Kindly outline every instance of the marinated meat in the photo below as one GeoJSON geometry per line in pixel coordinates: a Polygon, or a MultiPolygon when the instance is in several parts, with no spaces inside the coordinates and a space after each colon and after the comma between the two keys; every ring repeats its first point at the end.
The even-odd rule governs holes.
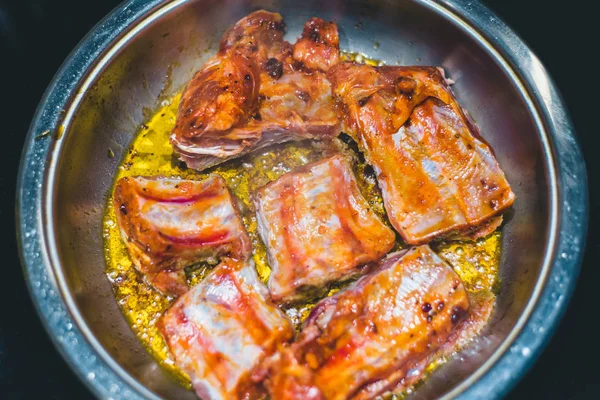
{"type": "Polygon", "coordinates": [[[283,47],[290,47],[283,42],[284,24],[279,14],[262,11],[257,11],[238,21],[222,38],[218,54],[209,60],[202,70],[198,71],[186,87],[183,93],[172,138],[172,142],[176,150],[183,156],[193,157],[210,156],[225,158],[237,155],[245,148],[258,141],[260,136],[249,134],[245,137],[243,132],[232,132],[233,128],[245,125],[259,106],[259,93],[261,66],[265,65],[268,59],[286,51],[283,47]]]}
{"type": "Polygon", "coordinates": [[[329,139],[339,135],[339,124],[328,78],[318,68],[326,68],[336,62],[339,57],[339,47],[336,25],[317,19],[310,19],[304,32],[323,29],[316,42],[305,43],[301,38],[297,53],[289,43],[283,40],[283,22],[279,14],[258,11],[239,21],[222,39],[219,53],[198,72],[184,90],[171,142],[175,150],[188,167],[201,170],[274,144],[303,139],[329,139]],[[318,51],[309,52],[310,46],[317,47],[318,51]],[[293,60],[296,53],[301,60],[293,60]]]}
{"type": "Polygon", "coordinates": [[[311,393],[311,398],[332,400],[345,399],[370,399],[396,388],[398,384],[413,383],[421,377],[425,366],[433,355],[447,344],[455,329],[468,314],[469,302],[466,292],[459,278],[449,265],[433,252],[427,245],[404,251],[390,254],[375,272],[363,277],[349,287],[319,302],[306,321],[296,341],[288,348],[270,360],[270,375],[266,384],[273,398],[297,398],[296,393],[311,393]]]}
{"type": "Polygon", "coordinates": [[[194,389],[199,397],[206,400],[260,398],[262,388],[253,378],[253,369],[259,365],[265,357],[271,354],[282,344],[293,337],[293,327],[281,311],[269,301],[267,290],[258,279],[253,263],[249,261],[237,261],[225,258],[206,278],[177,300],[158,322],[158,327],[165,338],[177,366],[189,375],[194,389]]]}
{"type": "Polygon", "coordinates": [[[219,55],[224,55],[236,52],[243,54],[249,59],[263,65],[271,58],[286,53],[289,49],[289,44],[283,40],[283,36],[285,29],[285,24],[280,14],[270,12],[263,10],[258,10],[241,19],[226,32],[221,39],[219,46],[219,55]]]}
{"type": "Polygon", "coordinates": [[[115,188],[113,204],[124,241],[135,266],[155,288],[166,294],[179,295],[187,291],[188,287],[183,269],[201,260],[213,259],[225,255],[239,259],[246,259],[251,253],[250,241],[233,198],[221,177],[214,175],[202,181],[195,181],[156,177],[128,177],[120,179],[115,188]]]}
{"type": "Polygon", "coordinates": [[[343,156],[338,154],[284,175],[277,180],[260,189],[255,197],[259,233],[267,248],[269,263],[272,269],[268,285],[271,296],[275,302],[289,302],[320,293],[328,283],[346,279],[358,275],[365,264],[379,260],[392,248],[396,235],[373,212],[360,192],[350,162],[343,156]]]}
{"type": "Polygon", "coordinates": [[[429,97],[434,97],[451,106],[455,112],[462,114],[461,108],[455,101],[443,75],[438,68],[430,67],[411,67],[389,66],[376,67],[349,62],[345,62],[337,65],[329,72],[328,76],[332,82],[334,94],[340,105],[340,116],[343,121],[343,130],[358,140],[362,140],[363,135],[374,138],[395,133],[410,117],[414,108],[429,97]]]}
{"type": "Polygon", "coordinates": [[[489,146],[480,139],[476,129],[455,100],[438,69],[415,67],[376,67],[345,63],[333,68],[330,74],[335,94],[339,101],[344,130],[357,140],[376,172],[388,216],[393,226],[408,244],[422,244],[442,235],[480,236],[496,228],[502,220],[495,217],[513,204],[515,197],[489,146]]]}
{"type": "Polygon", "coordinates": [[[319,18],[311,18],[305,25],[301,36],[293,47],[293,58],[301,62],[309,68],[326,72],[333,66],[339,63],[340,58],[339,47],[339,37],[337,25],[332,22],[325,21],[319,18]]]}

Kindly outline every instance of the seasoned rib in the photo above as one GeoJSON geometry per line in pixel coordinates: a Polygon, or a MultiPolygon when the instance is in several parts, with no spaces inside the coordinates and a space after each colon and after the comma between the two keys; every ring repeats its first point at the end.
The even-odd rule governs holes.
{"type": "Polygon", "coordinates": [[[333,66],[339,63],[340,56],[339,51],[339,35],[336,23],[325,21],[319,18],[312,18],[305,24],[302,35],[295,44],[293,50],[293,58],[302,63],[309,68],[326,72],[333,66]]]}
{"type": "Polygon", "coordinates": [[[270,362],[270,376],[266,384],[273,398],[293,398],[294,393],[313,393],[312,398],[332,400],[345,399],[371,399],[393,389],[400,383],[414,382],[422,375],[424,367],[432,355],[446,344],[455,329],[467,314],[469,303],[464,287],[451,267],[425,245],[389,255],[375,272],[363,277],[349,287],[319,302],[306,321],[296,341],[282,353],[274,356],[270,362]]]}
{"type": "Polygon", "coordinates": [[[258,10],[248,15],[240,20],[229,29],[223,36],[219,45],[219,55],[230,54],[233,50],[243,54],[262,65],[270,58],[275,57],[288,51],[289,44],[283,40],[283,36],[285,29],[285,24],[280,14],[270,12],[263,10],[258,10]]]}
{"type": "Polygon", "coordinates": [[[175,127],[173,131],[173,143],[178,146],[179,152],[187,152],[191,155],[195,154],[197,148],[201,148],[203,154],[225,157],[237,154],[242,151],[244,147],[256,141],[258,137],[250,135],[244,136],[230,130],[240,124],[245,124],[258,105],[258,88],[259,70],[257,65],[240,54],[233,54],[229,56],[219,56],[211,60],[205,65],[204,69],[196,74],[189,83],[182,95],[175,127]]]}
{"type": "Polygon", "coordinates": [[[166,294],[179,295],[187,291],[188,287],[183,269],[201,260],[213,259],[219,256],[226,255],[243,260],[251,254],[250,240],[243,225],[234,200],[221,177],[214,175],[203,181],[195,181],[155,177],[128,177],[120,179],[115,188],[113,204],[122,236],[135,266],[155,288],[166,294]]]}
{"type": "Polygon", "coordinates": [[[308,365],[300,363],[294,351],[301,348],[301,344],[292,343],[291,348],[284,348],[265,361],[262,368],[262,375],[265,379],[263,384],[272,399],[279,399],[325,400],[323,393],[316,385],[315,380],[315,374],[308,365]]]}
{"type": "Polygon", "coordinates": [[[259,365],[265,357],[273,353],[278,346],[292,338],[294,329],[283,313],[268,300],[268,292],[259,280],[252,261],[237,261],[225,258],[207,277],[179,299],[160,319],[157,325],[165,338],[177,366],[189,375],[194,389],[200,398],[207,400],[261,398],[261,387],[254,382],[252,370],[259,365]]]}
{"type": "Polygon", "coordinates": [[[196,73],[183,92],[172,137],[173,146],[182,154],[191,157],[205,155],[225,158],[236,155],[258,140],[260,136],[229,131],[233,128],[244,125],[259,106],[259,92],[261,67],[265,65],[268,59],[286,51],[283,39],[284,25],[280,14],[257,11],[240,20],[223,36],[217,55],[210,59],[202,69],[196,73]]]}
{"type": "Polygon", "coordinates": [[[442,235],[480,236],[496,228],[500,223],[499,214],[512,205],[515,197],[489,146],[480,139],[476,129],[455,100],[438,69],[425,67],[374,67],[344,62],[335,67],[330,74],[335,94],[339,99],[344,130],[356,139],[366,154],[368,161],[375,169],[389,219],[394,227],[408,244],[422,244],[442,235]]]}
{"type": "MultiPolygon", "coordinates": [[[[174,131],[175,136],[184,136],[196,139],[197,144],[207,140],[205,147],[210,147],[210,140],[214,141],[220,139],[232,142],[232,146],[237,145],[236,141],[243,139],[248,140],[253,139],[222,135],[229,129],[246,123],[258,106],[258,101],[261,66],[265,65],[268,59],[289,51],[283,39],[284,27],[281,15],[264,11],[258,11],[242,19],[227,32],[222,39],[218,54],[209,60],[202,70],[198,71],[187,86],[183,94],[174,131]]],[[[223,145],[226,154],[235,150],[223,145]]]]}
{"type": "Polygon", "coordinates": [[[313,45],[323,49],[317,52],[308,53],[309,44],[301,44],[304,39],[300,39],[298,54],[301,60],[294,60],[295,51],[289,43],[283,40],[283,22],[279,14],[258,11],[239,21],[222,39],[219,52],[189,83],[183,93],[175,128],[171,137],[171,143],[181,159],[191,168],[201,170],[274,144],[295,140],[334,138],[339,132],[339,124],[331,91],[331,85],[326,76],[318,67],[326,67],[337,61],[335,54],[339,55],[336,25],[316,19],[309,20],[306,30],[315,30],[322,25],[325,36],[313,45]]]}
{"type": "Polygon", "coordinates": [[[259,234],[266,245],[269,263],[272,269],[268,285],[271,296],[275,302],[291,302],[322,291],[328,283],[347,279],[360,273],[361,267],[382,257],[392,248],[395,238],[393,231],[384,224],[369,207],[359,190],[351,165],[344,156],[338,154],[284,175],[259,190],[255,196],[259,234]]]}

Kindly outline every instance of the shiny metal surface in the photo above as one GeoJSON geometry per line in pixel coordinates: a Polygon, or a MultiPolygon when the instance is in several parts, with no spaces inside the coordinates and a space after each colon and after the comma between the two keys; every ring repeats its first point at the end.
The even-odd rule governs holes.
{"type": "Polygon", "coordinates": [[[312,15],[332,19],[340,24],[342,49],[363,53],[391,64],[442,65],[456,83],[453,88],[459,100],[477,122],[485,138],[491,143],[518,197],[505,229],[501,274],[503,285],[494,319],[480,340],[439,369],[410,397],[414,398],[457,397],[472,399],[501,397],[535,360],[559,321],[575,283],[583,251],[587,222],[587,187],[584,164],[566,110],[555,87],[541,63],[510,29],[478,2],[457,0],[350,1],[196,0],[170,2],[133,0],[124,3],[93,29],[64,64],[47,91],[34,118],[23,153],[17,197],[20,249],[30,290],[41,317],[60,352],[98,397],[120,399],[153,398],[195,398],[165,375],[137,341],[121,315],[104,272],[101,221],[107,193],[120,158],[141,123],[165,99],[176,92],[211,55],[223,31],[243,15],[260,7],[283,13],[291,40],[299,34],[303,22],[312,15]],[[108,147],[117,154],[114,158],[107,157],[108,147]],[[55,135],[38,136],[49,128],[55,135]]]}

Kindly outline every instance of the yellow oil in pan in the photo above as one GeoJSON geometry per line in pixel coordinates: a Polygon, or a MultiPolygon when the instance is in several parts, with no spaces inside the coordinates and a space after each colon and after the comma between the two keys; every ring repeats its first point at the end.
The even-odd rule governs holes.
{"type": "MultiPolygon", "coordinates": [[[[199,172],[187,168],[174,157],[169,137],[174,126],[180,95],[177,95],[151,117],[141,128],[119,166],[115,181],[127,176],[164,176],[200,180],[213,173],[223,177],[231,190],[244,205],[243,219],[253,243],[253,256],[260,279],[266,283],[270,274],[265,247],[257,235],[257,224],[250,196],[255,190],[285,173],[305,164],[318,160],[331,151],[331,147],[309,141],[284,144],[199,172]]],[[[104,244],[107,275],[112,284],[116,299],[131,328],[153,357],[184,386],[191,387],[189,378],[174,365],[165,341],[155,326],[156,321],[174,300],[158,292],[145,283],[134,267],[120,235],[112,202],[112,191],[108,197],[104,218],[104,244]]],[[[495,292],[499,286],[498,267],[501,248],[501,232],[497,232],[475,242],[442,242],[435,245],[435,250],[450,263],[461,278],[470,293],[495,292]]],[[[338,140],[337,149],[355,155],[355,170],[361,191],[375,212],[387,222],[382,199],[372,171],[352,146],[338,140]]],[[[297,329],[313,307],[315,302],[296,305],[285,310],[297,329]]],[[[190,285],[199,282],[214,266],[206,264],[201,264],[186,271],[190,285]]],[[[331,289],[329,296],[344,286],[339,284],[331,289]]],[[[395,249],[405,247],[399,238],[395,249]]],[[[347,54],[343,56],[350,60],[357,55],[347,54]]],[[[429,370],[440,364],[438,360],[430,366],[429,370]]],[[[115,155],[108,149],[109,156],[115,155]]]]}

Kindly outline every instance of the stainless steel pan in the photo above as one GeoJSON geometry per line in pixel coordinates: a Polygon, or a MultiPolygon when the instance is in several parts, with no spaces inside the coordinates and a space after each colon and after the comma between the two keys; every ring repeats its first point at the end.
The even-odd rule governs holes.
{"type": "Polygon", "coordinates": [[[496,152],[518,198],[505,229],[501,267],[502,287],[494,317],[480,340],[439,369],[411,396],[415,398],[451,397],[494,398],[506,393],[537,357],[561,317],[577,277],[587,225],[587,194],[584,164],[566,110],[553,83],[538,59],[508,27],[478,2],[455,0],[287,1],[181,0],[177,1],[133,0],[123,3],[90,32],[69,57],[49,87],[34,118],[23,153],[17,197],[20,249],[32,297],[53,341],[77,373],[98,397],[115,399],[160,398],[193,399],[194,395],[171,381],[139,344],[120,313],[104,271],[101,218],[117,164],[140,124],[166,98],[175,93],[210,56],[224,30],[242,16],[261,7],[284,14],[290,39],[298,35],[304,21],[312,15],[334,20],[340,25],[342,47],[394,64],[442,65],[456,83],[453,88],[463,106],[469,111],[496,152]],[[108,147],[117,154],[112,158],[107,156],[108,147]]]}

